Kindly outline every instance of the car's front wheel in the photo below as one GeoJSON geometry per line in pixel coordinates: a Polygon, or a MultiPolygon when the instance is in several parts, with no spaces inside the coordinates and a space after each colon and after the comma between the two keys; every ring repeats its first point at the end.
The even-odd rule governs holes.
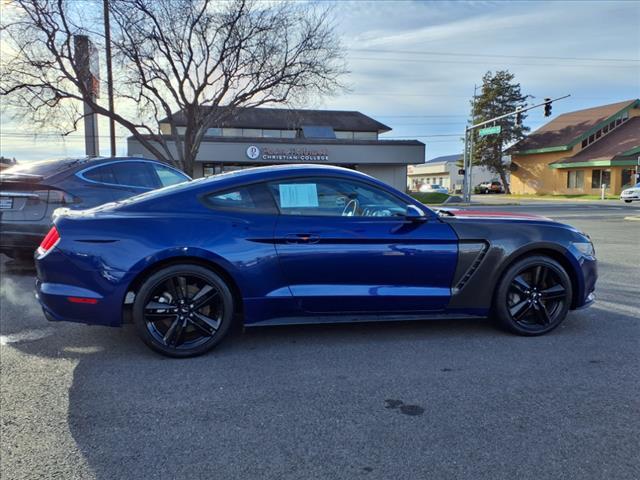
{"type": "Polygon", "coordinates": [[[494,301],[494,311],[499,321],[504,327],[513,332],[522,335],[531,336],[544,334],[556,328],[565,318],[570,308],[572,296],[572,287],[570,278],[564,268],[557,261],[545,256],[535,255],[523,259],[513,264],[506,272],[498,285],[494,301]]]}
{"type": "Polygon", "coordinates": [[[234,310],[234,303],[232,293],[224,280],[214,272],[201,266],[185,264],[170,266],[154,273],[145,280],[136,295],[133,307],[133,320],[138,334],[147,346],[164,355],[175,357],[189,357],[199,355],[208,351],[221,341],[230,328],[234,310]]]}
{"type": "Polygon", "coordinates": [[[632,203],[632,200],[624,200],[626,204],[627,203],[632,203]]]}

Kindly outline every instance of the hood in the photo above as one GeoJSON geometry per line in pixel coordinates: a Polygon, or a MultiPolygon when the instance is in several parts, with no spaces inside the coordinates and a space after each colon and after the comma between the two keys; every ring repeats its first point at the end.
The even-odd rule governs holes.
{"type": "Polygon", "coordinates": [[[437,213],[457,218],[458,219],[476,219],[499,220],[543,221],[552,222],[554,221],[547,217],[522,213],[502,212],[467,209],[453,208],[441,208],[436,210],[437,213]]]}

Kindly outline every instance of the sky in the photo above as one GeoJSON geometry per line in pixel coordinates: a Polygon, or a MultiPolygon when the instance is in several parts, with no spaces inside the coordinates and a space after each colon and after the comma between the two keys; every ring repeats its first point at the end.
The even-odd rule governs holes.
{"type": "MultiPolygon", "coordinates": [[[[426,144],[426,159],[462,152],[461,140],[475,87],[488,70],[509,69],[521,85],[523,93],[533,95],[536,104],[546,97],[572,96],[553,104],[553,117],[562,113],[640,97],[640,1],[519,1],[432,1],[341,1],[334,4],[336,29],[342,40],[349,72],[343,79],[349,89],[331,97],[310,99],[302,108],[313,108],[360,111],[391,127],[392,131],[380,137],[391,139],[418,139],[426,144]]],[[[17,126],[4,115],[0,124],[0,154],[22,161],[84,155],[82,130],[63,139],[50,135],[32,135],[28,128],[17,126]]],[[[534,130],[549,121],[538,108],[524,122],[534,130]]],[[[102,155],[108,155],[108,127],[104,121],[100,126],[102,155]]],[[[126,154],[126,131],[118,129],[118,154],[126,154]]]]}

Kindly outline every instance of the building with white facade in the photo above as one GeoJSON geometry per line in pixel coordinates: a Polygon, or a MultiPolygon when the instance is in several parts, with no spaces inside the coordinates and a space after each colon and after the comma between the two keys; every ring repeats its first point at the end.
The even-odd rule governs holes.
{"type": "MultiPolygon", "coordinates": [[[[422,164],[409,166],[407,173],[407,186],[410,191],[418,191],[421,185],[426,184],[438,184],[446,188],[452,193],[461,192],[463,187],[464,176],[458,172],[462,167],[462,154],[437,157],[422,164]]],[[[483,182],[491,181],[498,178],[497,174],[482,166],[474,166],[472,169],[472,185],[476,185],[483,182]]]]}

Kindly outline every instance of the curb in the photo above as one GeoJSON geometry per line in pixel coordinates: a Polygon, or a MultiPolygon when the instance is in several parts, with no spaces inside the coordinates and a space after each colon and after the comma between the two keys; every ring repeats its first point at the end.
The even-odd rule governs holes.
{"type": "Polygon", "coordinates": [[[619,200],[619,198],[606,198],[603,200],[599,198],[597,199],[574,198],[556,197],[533,197],[517,197],[517,200],[521,201],[558,202],[564,202],[568,203],[577,202],[606,202],[619,200]]]}
{"type": "Polygon", "coordinates": [[[448,207],[450,206],[465,207],[487,206],[491,207],[514,206],[518,206],[522,204],[516,202],[506,203],[478,203],[474,202],[470,203],[463,203],[451,202],[449,203],[432,204],[428,203],[424,205],[431,206],[448,207]]]}
{"type": "Polygon", "coordinates": [[[623,218],[625,219],[623,220],[632,221],[640,221],[640,216],[628,216],[623,218]]]}

